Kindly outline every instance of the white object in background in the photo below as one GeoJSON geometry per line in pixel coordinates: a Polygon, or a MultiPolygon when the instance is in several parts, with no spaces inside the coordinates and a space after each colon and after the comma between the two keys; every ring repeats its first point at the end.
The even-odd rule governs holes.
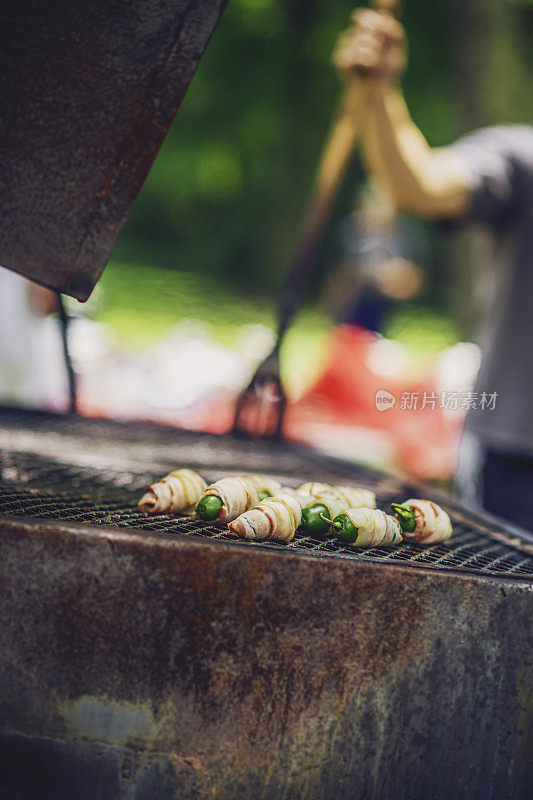
{"type": "Polygon", "coordinates": [[[32,311],[29,296],[30,282],[18,275],[0,266],[0,402],[5,404],[64,409],[68,402],[68,386],[62,351],[61,336],[57,319],[40,317],[32,311]]]}
{"type": "Polygon", "coordinates": [[[146,391],[146,400],[153,408],[182,409],[190,407],[204,397],[223,391],[234,393],[242,386],[246,379],[246,367],[242,358],[234,351],[221,345],[214,340],[204,326],[192,321],[184,321],[173,329],[166,338],[158,343],[148,354],[150,368],[146,391]]]}
{"type": "Polygon", "coordinates": [[[440,354],[437,364],[437,392],[450,391],[461,392],[470,391],[473,387],[481,361],[481,349],[477,344],[466,342],[460,342],[447,348],[440,354]]]}

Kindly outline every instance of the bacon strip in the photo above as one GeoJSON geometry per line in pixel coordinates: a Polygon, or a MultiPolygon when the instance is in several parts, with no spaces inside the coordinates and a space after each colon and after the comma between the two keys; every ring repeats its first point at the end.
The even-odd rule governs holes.
{"type": "Polygon", "coordinates": [[[346,486],[332,486],[324,483],[316,482],[309,482],[301,485],[297,491],[310,494],[318,500],[326,497],[330,497],[339,503],[342,510],[349,508],[376,508],[376,496],[372,491],[361,488],[346,486]]]}
{"type": "Polygon", "coordinates": [[[159,513],[177,513],[189,509],[195,505],[207,487],[207,483],[195,472],[189,469],[180,469],[170,473],[158,481],[149,486],[142,498],[138,503],[138,507],[141,512],[154,514],[159,513]]]}
{"type": "Polygon", "coordinates": [[[258,474],[250,474],[234,477],[224,478],[210,485],[204,492],[202,497],[212,495],[219,497],[222,502],[222,507],[216,522],[229,522],[259,503],[259,492],[265,490],[274,495],[281,488],[279,482],[267,476],[258,474]]]}
{"type": "Polygon", "coordinates": [[[452,524],[449,515],[438,505],[431,501],[420,499],[408,499],[404,504],[414,509],[416,527],[412,533],[407,531],[403,533],[404,538],[416,541],[425,544],[432,544],[445,541],[449,539],[452,533],[452,524]]]}
{"type": "Polygon", "coordinates": [[[271,539],[281,541],[290,541],[301,522],[301,511],[311,498],[284,493],[266,499],[231,522],[227,525],[231,531],[242,538],[253,540],[262,540],[271,539]]]}
{"type": "Polygon", "coordinates": [[[357,547],[364,547],[387,546],[398,544],[402,539],[402,534],[400,525],[397,519],[380,510],[364,508],[352,508],[345,512],[353,525],[359,529],[356,541],[350,544],[357,547]]]}

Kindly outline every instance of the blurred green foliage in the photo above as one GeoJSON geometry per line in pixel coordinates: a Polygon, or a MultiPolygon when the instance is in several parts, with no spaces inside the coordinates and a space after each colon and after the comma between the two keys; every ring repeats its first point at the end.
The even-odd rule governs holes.
{"type": "Polygon", "coordinates": [[[213,337],[222,344],[232,347],[243,326],[257,324],[273,327],[274,317],[272,304],[252,297],[241,291],[237,293],[225,286],[222,280],[215,277],[177,271],[173,272],[161,267],[147,267],[141,263],[122,263],[113,259],[104,273],[94,295],[85,308],[86,313],[93,318],[108,325],[114,333],[122,347],[135,351],[151,344],[170,332],[172,327],[185,320],[202,320],[213,337]]]}
{"type": "MultiPolygon", "coordinates": [[[[322,144],[338,101],[340,85],[329,60],[338,34],[347,25],[353,3],[349,0],[230,0],[203,58],[186,97],[115,250],[117,260],[162,267],[217,280],[217,290],[224,282],[269,299],[275,297],[288,266],[322,144]]],[[[511,120],[525,113],[526,104],[519,99],[531,96],[532,74],[524,26],[531,26],[531,12],[497,0],[405,0],[404,21],[410,41],[410,62],[404,85],[414,117],[433,145],[447,144],[473,124],[466,110],[472,106],[467,94],[482,91],[487,95],[474,122],[486,111],[484,122],[492,122],[500,114],[511,120]],[[480,70],[462,76],[472,51],[479,62],[486,48],[490,53],[480,70]],[[489,41],[479,42],[476,27],[481,19],[489,41]],[[490,74],[491,84],[477,87],[490,74]],[[465,36],[464,25],[473,27],[465,36]]],[[[350,209],[363,174],[356,159],[336,210],[337,217],[350,209]]]]}
{"type": "Polygon", "coordinates": [[[409,352],[414,359],[421,360],[427,360],[439,354],[442,350],[455,344],[460,340],[459,330],[451,319],[428,307],[407,304],[397,308],[387,321],[383,334],[387,337],[401,343],[409,352]]]}

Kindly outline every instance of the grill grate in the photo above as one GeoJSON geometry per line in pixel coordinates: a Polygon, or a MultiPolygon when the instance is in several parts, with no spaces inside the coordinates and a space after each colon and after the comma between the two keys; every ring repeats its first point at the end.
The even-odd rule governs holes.
{"type": "MultiPolygon", "coordinates": [[[[136,504],[141,492],[154,478],[153,474],[108,468],[97,469],[52,461],[31,453],[9,452],[2,454],[0,478],[0,513],[56,520],[141,529],[151,533],[177,534],[208,538],[224,538],[242,547],[253,547],[287,549],[328,557],[339,557],[356,560],[388,563],[506,577],[533,578],[533,559],[526,555],[458,522],[454,522],[454,535],[449,542],[427,547],[404,543],[394,548],[372,548],[360,550],[345,545],[333,537],[317,538],[297,534],[291,543],[285,544],[273,542],[249,543],[230,536],[222,529],[191,518],[162,516],[150,517],[137,513],[136,504]]],[[[386,510],[395,495],[378,494],[378,505],[386,510]]]]}

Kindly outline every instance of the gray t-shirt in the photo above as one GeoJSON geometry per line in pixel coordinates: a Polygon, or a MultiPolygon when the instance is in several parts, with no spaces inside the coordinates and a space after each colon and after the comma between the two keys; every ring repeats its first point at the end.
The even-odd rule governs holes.
{"type": "Polygon", "coordinates": [[[454,144],[453,149],[462,159],[470,172],[472,183],[472,201],[466,216],[460,222],[484,223],[490,229],[493,239],[495,267],[501,271],[501,287],[490,311],[489,335],[482,343],[483,359],[475,388],[478,407],[468,412],[467,427],[482,443],[502,451],[533,456],[533,127],[519,126],[498,126],[477,131],[454,144]],[[490,399],[482,409],[480,401],[483,392],[487,396],[497,394],[492,411],[490,399]]]}

